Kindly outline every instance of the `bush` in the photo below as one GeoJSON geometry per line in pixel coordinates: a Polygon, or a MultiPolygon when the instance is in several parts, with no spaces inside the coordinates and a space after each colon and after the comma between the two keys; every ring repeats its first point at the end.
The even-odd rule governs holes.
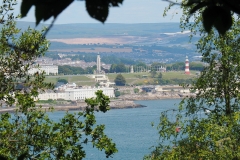
{"type": "Polygon", "coordinates": [[[126,83],[126,81],[124,77],[120,74],[118,74],[115,79],[114,81],[117,86],[124,86],[126,83]]]}
{"type": "Polygon", "coordinates": [[[58,81],[56,82],[67,84],[69,82],[65,79],[58,79],[58,81]]]}
{"type": "Polygon", "coordinates": [[[121,95],[120,91],[115,91],[114,94],[115,92],[115,97],[119,97],[121,95]]]}
{"type": "Polygon", "coordinates": [[[134,88],[134,93],[139,93],[139,89],[138,88],[134,88]]]}

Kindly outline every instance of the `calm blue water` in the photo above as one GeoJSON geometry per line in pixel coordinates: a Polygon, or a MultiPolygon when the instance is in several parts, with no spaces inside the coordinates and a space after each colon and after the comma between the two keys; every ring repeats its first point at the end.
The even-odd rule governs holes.
{"type": "MultiPolygon", "coordinates": [[[[156,127],[151,127],[151,122],[155,122],[155,126],[157,125],[159,120],[159,116],[161,112],[168,109],[177,108],[177,104],[181,101],[178,99],[174,100],[160,100],[140,101],[136,101],[136,103],[148,106],[143,108],[127,109],[121,109],[111,110],[105,114],[101,113],[96,114],[98,124],[105,124],[105,132],[116,144],[118,151],[113,157],[108,159],[121,160],[138,160],[142,159],[145,155],[150,153],[151,151],[150,147],[157,144],[159,136],[156,127]]],[[[99,160],[106,159],[104,153],[94,148],[93,149],[90,143],[86,148],[87,153],[86,160],[99,160]]],[[[55,112],[51,117],[56,120],[61,118],[65,112],[55,112]]]]}

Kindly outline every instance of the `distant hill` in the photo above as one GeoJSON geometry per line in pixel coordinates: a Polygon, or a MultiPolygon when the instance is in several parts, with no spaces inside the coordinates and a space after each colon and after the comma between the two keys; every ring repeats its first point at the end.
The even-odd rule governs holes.
{"type": "MultiPolygon", "coordinates": [[[[123,35],[140,36],[154,36],[154,35],[163,33],[168,32],[178,32],[182,30],[179,27],[179,23],[154,23],[132,24],[97,24],[99,23],[86,24],[82,23],[84,24],[55,24],[49,32],[47,36],[47,38],[66,38],[95,37],[123,35]]],[[[35,23],[33,22],[24,22],[20,21],[16,23],[18,27],[23,29],[27,29],[28,25],[35,29],[35,23]]],[[[36,29],[40,29],[44,26],[41,23],[36,29]]]]}
{"type": "MultiPolygon", "coordinates": [[[[200,37],[193,37],[191,45],[189,42],[189,31],[182,33],[178,23],[158,23],[136,24],[95,24],[55,24],[51,29],[47,35],[47,38],[51,40],[51,45],[49,50],[53,53],[68,53],[83,54],[90,53],[94,54],[99,53],[103,56],[114,56],[127,58],[147,62],[159,62],[168,63],[185,60],[185,56],[188,55],[190,60],[195,56],[199,56],[199,54],[194,52],[197,50],[194,44],[200,37]]],[[[22,29],[26,29],[30,26],[34,28],[36,23],[26,22],[18,22],[17,26],[22,29]]],[[[41,23],[36,29],[42,29],[43,25],[41,23]]]]}

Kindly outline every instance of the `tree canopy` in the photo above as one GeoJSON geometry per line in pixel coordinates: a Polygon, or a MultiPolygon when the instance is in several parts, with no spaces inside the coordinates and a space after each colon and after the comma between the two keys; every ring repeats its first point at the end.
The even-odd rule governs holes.
{"type": "Polygon", "coordinates": [[[113,73],[117,72],[116,73],[126,72],[126,66],[122,63],[120,64],[112,64],[110,68],[110,72],[113,73]]]}
{"type": "Polygon", "coordinates": [[[35,59],[44,55],[49,46],[49,42],[44,38],[43,34],[45,30],[39,31],[29,28],[25,31],[16,28],[16,21],[19,17],[15,17],[12,11],[16,1],[13,0],[3,1],[0,7],[2,9],[0,13],[0,18],[3,24],[0,30],[0,91],[0,101],[1,107],[11,107],[14,113],[0,113],[0,158],[5,160],[10,159],[83,159],[86,155],[82,145],[91,143],[92,146],[100,150],[104,150],[107,158],[117,152],[116,146],[108,136],[104,132],[105,125],[97,124],[94,113],[97,111],[106,112],[109,108],[109,97],[105,96],[101,91],[96,92],[96,98],[86,99],[86,108],[83,112],[67,113],[57,121],[52,120],[46,110],[53,111],[53,107],[45,108],[36,104],[39,94],[49,89],[53,89],[53,84],[44,82],[45,77],[43,72],[36,72],[32,77],[28,72],[31,67],[35,65],[35,59]],[[13,45],[9,46],[9,41],[13,45]]]}
{"type": "Polygon", "coordinates": [[[114,81],[117,86],[124,86],[126,84],[126,80],[122,74],[118,74],[115,79],[114,81]]]}
{"type": "Polygon", "coordinates": [[[69,82],[65,79],[58,79],[57,82],[65,84],[67,84],[69,82]]]}
{"type": "MultiPolygon", "coordinates": [[[[208,64],[201,73],[199,78],[193,83],[190,90],[195,92],[196,96],[187,97],[180,102],[178,109],[169,110],[161,113],[158,128],[160,140],[159,144],[152,153],[151,155],[145,157],[145,159],[240,159],[239,152],[239,138],[240,106],[239,87],[240,65],[239,42],[240,29],[239,28],[240,20],[238,16],[233,19],[233,25],[231,29],[223,35],[219,36],[216,34],[216,30],[206,33],[203,29],[203,24],[201,23],[203,10],[201,9],[200,14],[195,13],[195,19],[194,23],[188,23],[188,17],[183,16],[181,23],[184,27],[201,34],[201,38],[196,45],[199,53],[201,53],[203,57],[203,62],[208,64]]],[[[184,8],[184,12],[188,13],[190,8],[184,8]]]]}

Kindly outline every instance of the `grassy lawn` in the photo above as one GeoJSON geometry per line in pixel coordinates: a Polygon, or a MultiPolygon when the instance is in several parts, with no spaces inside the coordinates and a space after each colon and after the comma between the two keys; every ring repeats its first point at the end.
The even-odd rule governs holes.
{"type": "Polygon", "coordinates": [[[58,75],[56,76],[46,76],[45,82],[50,82],[55,84],[56,83],[58,79],[65,79],[69,81],[67,82],[74,83],[78,83],[84,81],[82,82],[86,82],[88,83],[95,80],[92,80],[94,79],[89,78],[84,75],[58,75]]]}
{"type": "MultiPolygon", "coordinates": [[[[71,83],[75,83],[78,85],[83,85],[81,86],[87,85],[91,86],[95,85],[96,82],[92,79],[84,75],[59,75],[55,76],[47,76],[45,80],[47,82],[56,83],[58,79],[64,79],[69,80],[67,81],[71,83]]],[[[150,84],[154,81],[150,73],[142,72],[144,73],[122,73],[122,74],[125,78],[127,82],[127,84],[150,84]]],[[[190,75],[186,75],[185,76],[184,71],[179,72],[175,71],[170,72],[162,73],[163,77],[164,80],[179,79],[184,79],[184,80],[188,79],[192,79],[196,77],[196,71],[191,71],[191,73],[190,75]]],[[[111,82],[113,82],[117,75],[116,73],[111,73],[106,75],[108,76],[108,77],[111,82]]]]}
{"type": "MultiPolygon", "coordinates": [[[[141,76],[141,79],[143,75],[151,76],[149,75],[151,74],[144,72],[142,73],[120,73],[125,77],[126,81],[128,79],[139,79],[141,76]]],[[[112,80],[113,81],[117,75],[116,73],[112,73],[107,75],[108,76],[110,81],[112,80]]]]}
{"type": "Polygon", "coordinates": [[[155,81],[154,80],[153,78],[142,78],[144,79],[139,79],[135,81],[134,80],[134,84],[139,85],[146,85],[151,84],[155,81]]]}
{"type": "MultiPolygon", "coordinates": [[[[190,75],[186,75],[185,76],[184,71],[179,72],[177,71],[173,71],[169,72],[162,73],[163,75],[163,79],[190,79],[196,77],[196,71],[191,71],[191,74],[190,75]]],[[[127,79],[133,79],[131,78],[135,79],[137,78],[139,79],[143,79],[150,78],[151,78],[151,74],[149,73],[144,72],[142,73],[122,73],[123,76],[127,79]],[[144,77],[144,76],[148,76],[145,78],[144,77]]],[[[110,80],[114,80],[117,75],[118,74],[108,74],[108,76],[110,80]]]]}
{"type": "Polygon", "coordinates": [[[76,82],[77,85],[82,86],[93,86],[97,83],[95,81],[91,81],[87,82],[85,81],[81,81],[83,82],[76,82]]]}
{"type": "Polygon", "coordinates": [[[162,73],[163,77],[163,79],[189,79],[197,77],[196,76],[196,71],[191,71],[191,74],[190,75],[186,75],[185,76],[184,71],[176,72],[178,71],[172,71],[174,72],[170,72],[162,73]]]}

